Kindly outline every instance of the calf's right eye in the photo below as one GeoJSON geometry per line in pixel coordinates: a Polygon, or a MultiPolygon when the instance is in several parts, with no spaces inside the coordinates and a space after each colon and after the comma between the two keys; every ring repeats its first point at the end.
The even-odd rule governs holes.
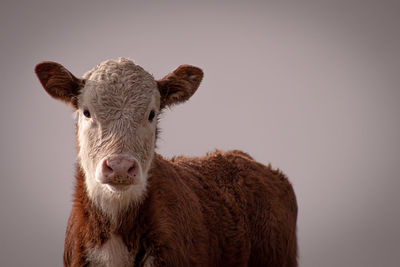
{"type": "Polygon", "coordinates": [[[85,117],[90,118],[91,116],[90,112],[88,111],[90,110],[84,109],[83,114],[85,117]]]}
{"type": "Polygon", "coordinates": [[[152,122],[155,116],[155,112],[156,111],[152,110],[151,111],[148,118],[149,121],[152,122]]]}

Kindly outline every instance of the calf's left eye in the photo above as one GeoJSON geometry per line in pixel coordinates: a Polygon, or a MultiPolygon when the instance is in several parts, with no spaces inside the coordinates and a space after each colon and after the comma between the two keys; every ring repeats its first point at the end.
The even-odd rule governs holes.
{"type": "Polygon", "coordinates": [[[152,122],[155,116],[155,112],[156,111],[152,110],[151,111],[149,114],[148,120],[151,122],[152,122]]]}

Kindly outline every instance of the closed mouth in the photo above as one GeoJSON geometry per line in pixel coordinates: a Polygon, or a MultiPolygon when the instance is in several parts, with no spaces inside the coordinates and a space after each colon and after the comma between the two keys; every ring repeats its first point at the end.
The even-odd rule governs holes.
{"type": "Polygon", "coordinates": [[[114,192],[122,192],[127,190],[131,184],[112,183],[108,183],[106,184],[109,189],[114,192]]]}

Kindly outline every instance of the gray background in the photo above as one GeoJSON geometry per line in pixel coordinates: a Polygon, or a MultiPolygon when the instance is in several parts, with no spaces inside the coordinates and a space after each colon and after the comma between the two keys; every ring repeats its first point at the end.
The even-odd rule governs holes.
{"type": "Polygon", "coordinates": [[[0,108],[1,132],[0,145],[0,266],[61,266],[64,232],[72,200],[74,164],[76,157],[72,109],[50,98],[41,87],[33,72],[34,65],[44,60],[59,61],[78,77],[105,59],[129,57],[159,78],[183,63],[196,65],[204,69],[205,77],[201,87],[189,102],[164,113],[161,125],[162,133],[157,152],[167,156],[179,154],[200,155],[216,148],[224,150],[235,148],[244,150],[260,161],[282,169],[290,178],[296,191],[299,205],[298,230],[301,266],[397,266],[400,249],[400,198],[399,194],[400,136],[399,118],[400,82],[400,1],[206,1],[193,1],[2,1],[0,11],[1,74],[0,108]]]}

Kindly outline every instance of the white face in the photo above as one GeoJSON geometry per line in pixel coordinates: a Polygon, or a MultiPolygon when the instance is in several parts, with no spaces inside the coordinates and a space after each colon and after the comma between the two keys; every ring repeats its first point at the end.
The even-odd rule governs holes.
{"type": "Polygon", "coordinates": [[[147,176],[153,159],[156,135],[157,120],[160,104],[160,96],[155,79],[140,67],[125,59],[117,61],[106,61],[84,75],[85,84],[78,98],[78,126],[79,158],[81,166],[85,174],[85,181],[89,197],[107,215],[114,216],[132,204],[138,204],[143,198],[146,191],[147,176]]]}
{"type": "Polygon", "coordinates": [[[84,75],[83,79],[78,79],[59,63],[48,61],[36,65],[35,71],[43,87],[50,96],[73,106],[76,110],[78,120],[77,124],[78,154],[80,164],[83,171],[88,196],[105,214],[114,218],[131,205],[138,205],[143,200],[146,193],[147,179],[153,160],[157,129],[157,116],[162,108],[187,101],[196,91],[203,77],[202,69],[189,65],[181,65],[157,82],[151,75],[129,60],[121,59],[117,61],[106,61],[84,75]]]}

